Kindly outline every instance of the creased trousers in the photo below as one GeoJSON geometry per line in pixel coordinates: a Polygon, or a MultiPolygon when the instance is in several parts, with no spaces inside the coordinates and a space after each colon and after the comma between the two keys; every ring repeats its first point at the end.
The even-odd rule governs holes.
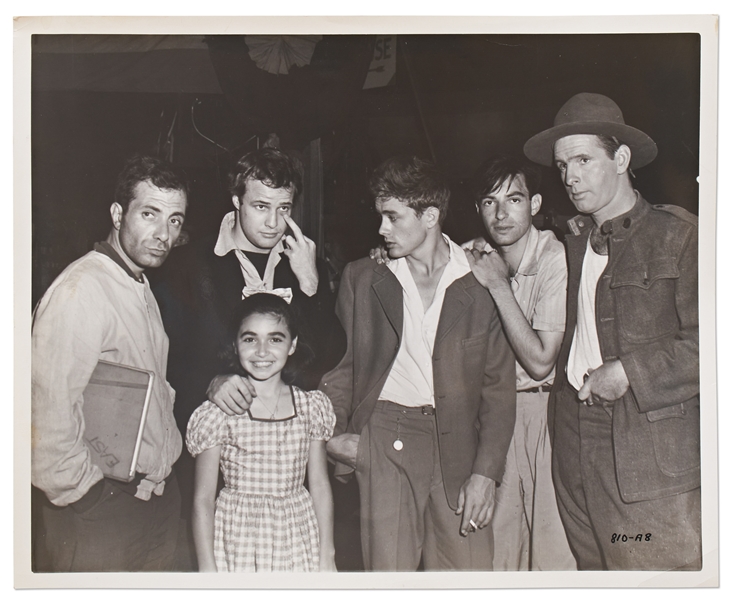
{"type": "Polygon", "coordinates": [[[570,549],[559,513],[551,472],[551,447],[547,425],[547,407],[549,392],[541,390],[533,393],[517,392],[517,412],[514,433],[507,455],[506,466],[501,485],[496,489],[496,507],[491,523],[495,546],[493,569],[505,571],[532,570],[577,570],[576,561],[570,549]]]}
{"type": "Polygon", "coordinates": [[[366,571],[416,571],[422,558],[425,570],[492,570],[493,540],[490,526],[463,537],[459,534],[461,519],[448,504],[442,478],[435,416],[423,415],[420,408],[408,408],[389,402],[379,401],[361,435],[358,448],[356,473],[360,492],[362,548],[366,571]],[[392,445],[398,437],[404,447],[399,452],[392,445]]]}

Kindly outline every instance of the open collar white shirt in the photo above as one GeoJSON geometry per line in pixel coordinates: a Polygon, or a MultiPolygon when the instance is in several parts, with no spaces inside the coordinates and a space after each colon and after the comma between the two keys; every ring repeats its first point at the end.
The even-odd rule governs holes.
{"type": "Polygon", "coordinates": [[[285,251],[282,239],[270,250],[263,277],[256,269],[244,252],[261,252],[244,238],[244,243],[237,243],[234,233],[235,229],[238,225],[235,211],[231,211],[223,218],[217,240],[213,252],[218,256],[224,256],[233,250],[240,264],[244,282],[244,286],[242,290],[242,299],[254,293],[265,291],[274,291],[289,302],[292,297],[292,290],[288,288],[274,289],[274,278],[275,270],[281,259],[281,253],[285,251]]]}
{"type": "MultiPolygon", "coordinates": [[[[565,328],[566,310],[567,268],[564,247],[551,231],[539,231],[532,225],[529,231],[529,238],[517,272],[511,280],[511,287],[519,307],[534,331],[555,332],[563,332],[565,328]]],[[[517,390],[521,391],[553,382],[555,374],[554,368],[546,377],[534,381],[517,360],[517,390]]]]}
{"type": "Polygon", "coordinates": [[[432,304],[425,311],[418,289],[408,265],[406,258],[399,258],[388,263],[388,267],[395,275],[403,290],[403,326],[400,347],[379,399],[411,407],[429,405],[434,406],[434,388],[432,356],[436,334],[446,290],[452,283],[470,272],[470,267],[463,250],[443,234],[443,236],[449,247],[449,258],[436,289],[432,304]]]}

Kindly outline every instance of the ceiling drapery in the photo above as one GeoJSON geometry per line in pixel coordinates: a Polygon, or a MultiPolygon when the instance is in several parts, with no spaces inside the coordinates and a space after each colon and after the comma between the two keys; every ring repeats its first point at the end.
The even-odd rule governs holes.
{"type": "Polygon", "coordinates": [[[245,42],[249,50],[249,55],[258,67],[266,72],[278,75],[287,75],[292,65],[301,67],[310,63],[316,44],[322,39],[322,35],[246,35],[245,42]]]}
{"type": "Polygon", "coordinates": [[[375,36],[325,36],[315,45],[310,63],[302,66],[295,64],[289,67],[287,76],[276,75],[259,68],[250,55],[251,36],[213,36],[206,38],[211,58],[221,89],[242,122],[261,136],[276,132],[280,137],[284,147],[300,147],[338,125],[347,118],[362,89],[372,56],[375,36]]]}

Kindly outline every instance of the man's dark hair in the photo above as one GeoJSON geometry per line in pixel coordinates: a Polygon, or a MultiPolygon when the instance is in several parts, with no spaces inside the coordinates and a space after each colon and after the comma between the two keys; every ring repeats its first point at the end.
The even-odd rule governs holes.
{"type": "Polygon", "coordinates": [[[247,181],[251,178],[259,181],[271,188],[276,189],[285,188],[293,191],[293,201],[303,189],[303,169],[299,160],[275,148],[265,147],[249,152],[240,158],[230,176],[230,183],[229,187],[230,193],[241,199],[245,194],[247,181]]]}
{"type": "Polygon", "coordinates": [[[134,155],[126,161],[124,166],[118,177],[114,197],[115,202],[121,205],[124,213],[126,212],[135,193],[135,189],[138,183],[146,181],[157,188],[165,190],[176,190],[182,192],[187,200],[189,195],[189,185],[187,177],[183,171],[169,162],[156,157],[141,155],[134,155]]]}
{"type": "Polygon", "coordinates": [[[388,159],[376,168],[370,179],[369,185],[370,191],[375,200],[380,199],[394,198],[412,208],[420,217],[428,207],[436,207],[440,212],[439,221],[440,225],[444,221],[449,206],[450,190],[446,179],[437,169],[433,163],[414,156],[409,157],[401,156],[388,159]]]}
{"type": "Polygon", "coordinates": [[[539,192],[542,177],[540,167],[522,158],[510,155],[497,155],[483,162],[475,174],[471,183],[471,192],[477,206],[482,200],[499,189],[506,182],[510,185],[517,176],[523,175],[530,198],[539,192]]]}
{"type": "MultiPolygon", "coordinates": [[[[589,134],[594,136],[597,140],[598,145],[604,150],[610,159],[614,159],[617,151],[623,143],[614,136],[610,136],[603,134],[589,134]]],[[[556,141],[553,146],[554,147],[556,145],[556,141]]]]}
{"type": "Polygon", "coordinates": [[[609,158],[614,159],[617,151],[622,144],[617,138],[613,136],[609,136],[601,134],[595,134],[599,145],[605,151],[609,158]]]}

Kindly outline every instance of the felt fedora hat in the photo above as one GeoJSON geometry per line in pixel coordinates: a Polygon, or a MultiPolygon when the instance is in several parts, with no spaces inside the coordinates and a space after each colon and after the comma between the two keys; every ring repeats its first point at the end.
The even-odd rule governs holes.
{"type": "Polygon", "coordinates": [[[626,125],[621,110],[615,102],[606,96],[593,93],[580,93],[569,99],[561,108],[555,118],[553,127],[531,137],[524,146],[524,153],[531,161],[550,167],[553,163],[553,149],[555,141],[566,136],[578,134],[589,134],[613,136],[622,144],[627,145],[631,151],[631,168],[640,168],[654,160],[657,154],[657,146],[649,136],[636,128],[626,125]]]}

